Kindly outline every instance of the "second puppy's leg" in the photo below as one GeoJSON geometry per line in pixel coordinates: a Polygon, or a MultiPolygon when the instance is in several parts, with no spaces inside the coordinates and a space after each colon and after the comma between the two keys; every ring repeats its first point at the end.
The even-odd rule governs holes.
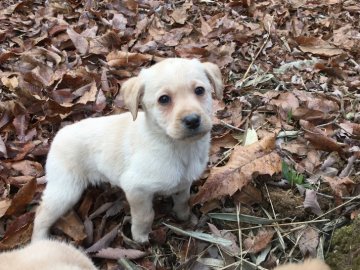
{"type": "Polygon", "coordinates": [[[143,191],[136,191],[132,190],[131,192],[125,192],[128,201],[130,206],[131,216],[132,226],[131,224],[131,229],[133,240],[140,243],[145,243],[149,240],[148,236],[151,230],[152,225],[154,217],[154,213],[152,201],[153,199],[153,194],[148,194],[143,191]]]}
{"type": "Polygon", "coordinates": [[[42,239],[46,239],[48,236],[49,230],[53,223],[70,209],[79,199],[85,188],[84,182],[77,179],[71,174],[67,173],[67,174],[60,175],[55,179],[52,178],[56,176],[50,177],[46,187],[44,191],[40,205],[36,212],[32,237],[32,241],[34,241],[42,239]]]}

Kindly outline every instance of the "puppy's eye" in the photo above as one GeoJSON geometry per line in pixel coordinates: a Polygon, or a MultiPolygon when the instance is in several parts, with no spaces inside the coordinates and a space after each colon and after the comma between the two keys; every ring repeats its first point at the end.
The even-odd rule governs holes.
{"type": "Polygon", "coordinates": [[[159,97],[158,102],[163,105],[165,105],[169,103],[170,103],[171,99],[170,96],[166,95],[163,95],[159,97]]]}
{"type": "Polygon", "coordinates": [[[204,95],[205,91],[206,90],[202,87],[196,87],[194,91],[196,95],[200,96],[204,95]]]}

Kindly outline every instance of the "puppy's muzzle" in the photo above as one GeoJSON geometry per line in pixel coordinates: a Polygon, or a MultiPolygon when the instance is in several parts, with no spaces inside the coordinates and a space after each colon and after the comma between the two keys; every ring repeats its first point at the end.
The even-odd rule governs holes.
{"type": "Polygon", "coordinates": [[[200,115],[193,113],[190,114],[186,116],[182,119],[183,125],[188,129],[193,131],[197,129],[200,125],[201,123],[201,119],[200,115]]]}

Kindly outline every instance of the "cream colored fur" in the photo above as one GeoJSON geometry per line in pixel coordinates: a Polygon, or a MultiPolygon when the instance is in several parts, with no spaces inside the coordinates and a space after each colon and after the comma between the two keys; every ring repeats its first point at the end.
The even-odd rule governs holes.
{"type": "Polygon", "coordinates": [[[330,270],[330,267],[326,265],[323,261],[316,259],[310,259],[312,260],[307,260],[303,263],[295,264],[287,264],[280,266],[277,267],[273,270],[330,270]]]}
{"type": "Polygon", "coordinates": [[[30,244],[23,248],[0,253],[0,270],[74,270],[95,270],[97,269],[89,258],[83,253],[71,245],[62,242],[47,240],[43,240],[30,244]]]}
{"type": "Polygon", "coordinates": [[[132,234],[134,241],[147,242],[154,216],[152,201],[155,194],[172,195],[174,202],[174,211],[179,219],[186,220],[190,214],[188,203],[191,183],[201,175],[207,165],[210,140],[212,99],[211,94],[213,89],[217,97],[221,98],[223,87],[219,68],[211,63],[201,63],[197,60],[170,58],[140,72],[138,76],[130,79],[124,83],[121,89],[125,103],[131,112],[118,115],[87,119],[65,127],[58,132],[52,144],[47,158],[46,171],[47,185],[36,215],[32,240],[47,238],[50,226],[77,202],[83,192],[90,184],[95,185],[101,182],[108,182],[123,189],[130,205],[132,220],[132,234]],[[201,125],[195,130],[191,130],[184,125],[184,117],[190,114],[198,114],[201,118],[201,125]],[[165,105],[157,102],[162,95],[171,96],[171,102],[165,105]],[[206,90],[203,96],[196,95],[194,91],[196,87],[202,87],[206,90]],[[138,112],[138,103],[142,104],[143,112],[138,112]]]}

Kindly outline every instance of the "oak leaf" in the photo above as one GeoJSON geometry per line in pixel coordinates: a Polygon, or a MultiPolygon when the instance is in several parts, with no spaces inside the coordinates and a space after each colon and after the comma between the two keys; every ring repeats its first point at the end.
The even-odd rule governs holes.
{"type": "Polygon", "coordinates": [[[207,180],[196,195],[192,199],[192,204],[202,203],[228,195],[232,196],[237,190],[240,190],[250,182],[254,175],[272,175],[281,172],[281,160],[279,155],[274,151],[275,145],[275,135],[272,134],[258,142],[247,146],[235,146],[235,147],[226,166],[213,168],[207,180]]]}
{"type": "Polygon", "coordinates": [[[264,229],[263,229],[259,231],[257,235],[253,237],[249,237],[244,240],[244,246],[248,253],[257,253],[265,249],[270,242],[275,232],[275,231],[271,229],[270,230],[264,229]]]}

